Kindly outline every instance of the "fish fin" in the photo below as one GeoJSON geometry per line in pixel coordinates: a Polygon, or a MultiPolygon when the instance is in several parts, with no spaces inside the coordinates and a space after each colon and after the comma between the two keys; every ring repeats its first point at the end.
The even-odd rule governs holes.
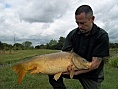
{"type": "Polygon", "coordinates": [[[16,65],[11,68],[16,72],[18,73],[18,84],[20,84],[23,78],[27,72],[28,71],[24,69],[26,68],[22,68],[24,67],[20,64],[16,65]]]}
{"type": "Polygon", "coordinates": [[[17,74],[19,75],[18,78],[18,84],[20,84],[25,75],[26,75],[27,71],[23,69],[17,74]]]}
{"type": "Polygon", "coordinates": [[[54,79],[57,81],[61,75],[63,73],[61,72],[59,73],[58,73],[54,75],[54,79]]]}
{"type": "Polygon", "coordinates": [[[72,79],[74,75],[74,66],[72,66],[72,70],[70,72],[70,78],[72,79]]]}
{"type": "Polygon", "coordinates": [[[39,73],[39,71],[37,67],[35,67],[31,70],[30,74],[34,74],[39,73]]]}
{"type": "Polygon", "coordinates": [[[22,70],[22,65],[20,64],[16,64],[18,65],[14,65],[12,68],[12,70],[18,73],[19,72],[22,70]]]}
{"type": "Polygon", "coordinates": [[[33,65],[35,66],[31,65],[33,66],[31,70],[30,74],[35,74],[41,72],[43,68],[41,67],[43,66],[37,65],[33,65]]]}

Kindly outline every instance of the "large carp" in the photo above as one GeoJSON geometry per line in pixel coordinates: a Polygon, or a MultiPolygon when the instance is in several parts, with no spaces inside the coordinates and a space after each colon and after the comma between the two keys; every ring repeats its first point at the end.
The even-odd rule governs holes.
{"type": "Polygon", "coordinates": [[[18,73],[18,84],[20,84],[23,78],[28,71],[30,71],[31,74],[40,73],[51,75],[54,74],[54,79],[57,80],[58,80],[59,76],[60,77],[62,73],[68,71],[67,68],[68,66],[72,66],[72,71],[70,71],[70,78],[73,78],[74,70],[87,69],[89,69],[91,65],[91,62],[89,62],[75,53],[73,52],[56,52],[58,53],[54,53],[42,55],[34,57],[24,62],[24,61],[13,66],[12,69],[18,73]]]}

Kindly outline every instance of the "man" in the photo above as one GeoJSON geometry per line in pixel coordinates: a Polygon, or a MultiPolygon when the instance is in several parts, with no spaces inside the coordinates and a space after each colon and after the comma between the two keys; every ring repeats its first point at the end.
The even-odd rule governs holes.
{"type": "MultiPolygon", "coordinates": [[[[101,82],[103,81],[104,77],[103,71],[104,61],[104,57],[109,56],[109,40],[107,32],[99,27],[95,24],[94,23],[94,19],[93,12],[90,6],[86,5],[81,5],[83,6],[78,7],[75,13],[75,19],[78,26],[78,27],[73,30],[67,35],[64,45],[62,49],[62,51],[70,51],[72,50],[79,55],[83,57],[87,60],[91,62],[92,62],[91,68],[87,70],[81,70],[75,71],[74,78],[79,80],[82,85],[84,89],[101,89],[101,82]]],[[[58,79],[60,80],[56,81],[53,79],[53,75],[49,75],[49,81],[51,85],[52,85],[54,89],[66,89],[66,88],[63,82],[63,77],[68,78],[69,76],[69,74],[67,73],[63,73],[63,75],[58,79]]],[[[69,66],[68,68],[69,72],[71,70],[71,66],[69,66]]]]}

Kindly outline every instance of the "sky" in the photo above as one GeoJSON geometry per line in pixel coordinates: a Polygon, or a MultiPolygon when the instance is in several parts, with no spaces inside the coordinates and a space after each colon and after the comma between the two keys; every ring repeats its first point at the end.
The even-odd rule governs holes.
{"type": "Polygon", "coordinates": [[[3,43],[13,44],[16,43],[21,43],[27,41],[28,41],[32,42],[34,46],[42,44],[50,43],[48,42],[53,39],[55,40],[59,40],[60,37],[66,37],[68,33],[72,30],[77,27],[77,24],[75,22],[75,11],[79,6],[84,4],[89,5],[92,7],[94,13],[95,19],[94,23],[108,32],[109,36],[110,42],[118,42],[118,0],[101,0],[103,1],[97,0],[0,0],[0,41],[3,43]]]}

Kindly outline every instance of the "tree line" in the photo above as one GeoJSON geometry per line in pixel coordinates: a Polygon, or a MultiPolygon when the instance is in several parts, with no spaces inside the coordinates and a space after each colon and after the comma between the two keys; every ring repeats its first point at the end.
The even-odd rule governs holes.
{"type": "MultiPolygon", "coordinates": [[[[53,39],[48,42],[50,43],[38,45],[34,47],[32,46],[32,42],[28,41],[26,41],[22,43],[16,43],[12,45],[11,44],[3,43],[0,41],[0,50],[22,50],[35,49],[48,49],[61,50],[62,47],[65,40],[65,37],[60,37],[59,40],[55,40],[53,39]]],[[[109,43],[109,47],[112,48],[118,48],[118,43],[109,43]]]]}
{"type": "Polygon", "coordinates": [[[48,49],[61,50],[62,47],[65,40],[65,38],[64,37],[60,37],[58,41],[53,39],[52,40],[51,39],[49,43],[45,44],[43,44],[35,46],[36,49],[48,49]]]}
{"type": "Polygon", "coordinates": [[[21,43],[23,44],[17,43],[16,43],[13,45],[5,43],[2,43],[0,40],[0,50],[12,50],[10,49],[18,50],[22,50],[35,48],[32,46],[32,42],[28,41],[21,43]]]}
{"type": "Polygon", "coordinates": [[[2,51],[7,50],[23,50],[36,49],[53,49],[60,50],[62,48],[65,38],[64,37],[60,37],[58,41],[56,40],[52,40],[54,39],[50,40],[50,42],[46,44],[44,44],[38,45],[34,47],[32,46],[32,42],[28,41],[26,41],[22,43],[16,43],[12,45],[11,44],[3,43],[0,41],[0,50],[4,50],[2,51]]]}

